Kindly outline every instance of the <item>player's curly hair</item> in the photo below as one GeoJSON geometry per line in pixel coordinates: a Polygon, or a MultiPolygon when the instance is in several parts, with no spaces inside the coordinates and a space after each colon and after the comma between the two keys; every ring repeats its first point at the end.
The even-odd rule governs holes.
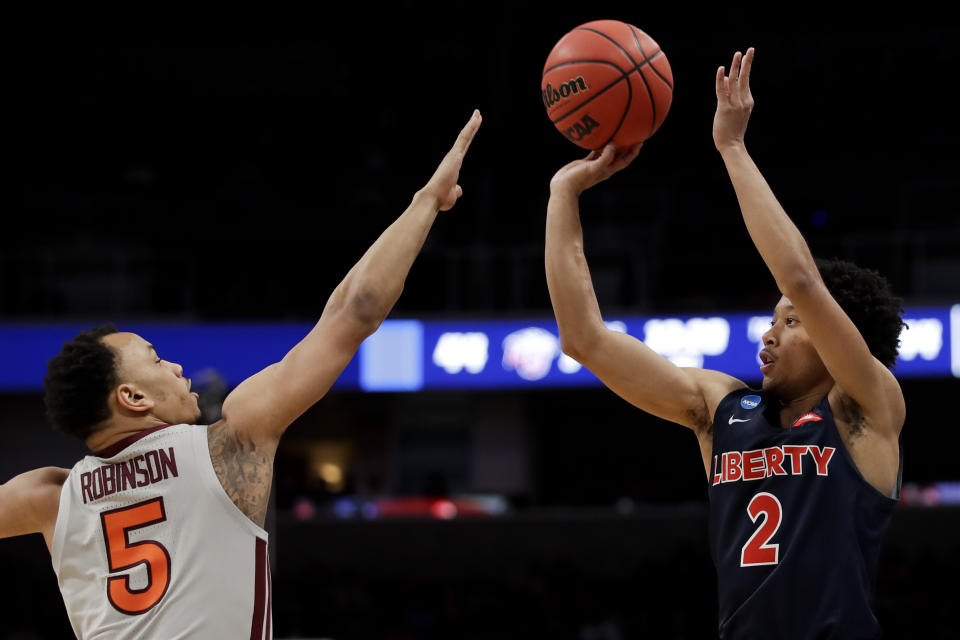
{"type": "Polygon", "coordinates": [[[862,335],[872,354],[887,367],[895,367],[900,343],[899,336],[902,329],[907,326],[900,316],[903,312],[902,299],[893,295],[887,280],[877,272],[840,259],[817,259],[817,266],[828,290],[862,335]]]}
{"type": "Polygon", "coordinates": [[[59,353],[48,362],[47,374],[44,379],[44,401],[48,417],[56,430],[84,439],[94,431],[96,426],[110,416],[108,397],[118,381],[116,353],[100,339],[118,331],[112,324],[106,324],[82,332],[64,344],[59,353]]]}

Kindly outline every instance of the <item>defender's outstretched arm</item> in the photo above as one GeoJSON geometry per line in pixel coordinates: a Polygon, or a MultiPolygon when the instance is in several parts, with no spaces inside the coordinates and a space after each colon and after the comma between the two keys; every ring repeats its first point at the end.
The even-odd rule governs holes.
{"type": "Polygon", "coordinates": [[[231,429],[243,432],[255,441],[276,441],[289,425],[308,408],[323,397],[352,358],[364,339],[373,333],[387,316],[401,294],[405,279],[438,213],[452,208],[463,192],[457,181],[464,157],[481,123],[480,111],[475,111],[426,185],[415,194],[411,203],[398,219],[388,227],[353,267],[331,295],[318,322],[309,334],[288,352],[284,358],[243,382],[226,398],[222,410],[223,417],[231,429]]]}

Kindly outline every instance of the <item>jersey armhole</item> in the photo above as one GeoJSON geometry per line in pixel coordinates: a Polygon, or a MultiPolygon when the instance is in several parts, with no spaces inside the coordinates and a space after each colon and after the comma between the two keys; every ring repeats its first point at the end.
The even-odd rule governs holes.
{"type": "Polygon", "coordinates": [[[879,499],[886,504],[895,505],[900,501],[902,488],[903,456],[903,447],[902,432],[898,439],[898,463],[897,476],[892,497],[882,492],[869,482],[865,478],[854,460],[841,435],[834,418],[832,428],[837,438],[842,457],[863,486],[865,491],[874,498],[879,499]]]}

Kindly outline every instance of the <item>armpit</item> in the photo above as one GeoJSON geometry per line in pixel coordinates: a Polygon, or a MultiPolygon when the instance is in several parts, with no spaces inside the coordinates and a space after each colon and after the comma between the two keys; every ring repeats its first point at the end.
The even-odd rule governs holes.
{"type": "Polygon", "coordinates": [[[712,435],[713,429],[713,423],[705,406],[698,407],[690,407],[686,409],[685,413],[689,421],[694,427],[696,432],[708,435],[712,435]]]}
{"type": "Polygon", "coordinates": [[[259,526],[264,527],[271,488],[274,451],[258,446],[248,437],[231,429],[224,419],[208,428],[208,445],[212,463],[217,476],[225,491],[237,508],[259,526]]]}
{"type": "Polygon", "coordinates": [[[839,404],[839,417],[843,423],[847,425],[851,435],[857,435],[863,430],[864,424],[864,414],[860,405],[851,397],[843,393],[838,396],[839,404]]]}

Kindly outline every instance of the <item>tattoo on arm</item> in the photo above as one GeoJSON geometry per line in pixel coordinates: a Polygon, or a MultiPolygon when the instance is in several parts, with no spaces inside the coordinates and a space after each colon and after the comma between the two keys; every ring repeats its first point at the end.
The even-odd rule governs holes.
{"type": "Polygon", "coordinates": [[[271,487],[274,452],[273,448],[257,444],[246,435],[231,430],[224,419],[208,427],[208,445],[212,463],[217,476],[226,493],[237,507],[255,523],[259,526],[264,527],[271,487]]]}

